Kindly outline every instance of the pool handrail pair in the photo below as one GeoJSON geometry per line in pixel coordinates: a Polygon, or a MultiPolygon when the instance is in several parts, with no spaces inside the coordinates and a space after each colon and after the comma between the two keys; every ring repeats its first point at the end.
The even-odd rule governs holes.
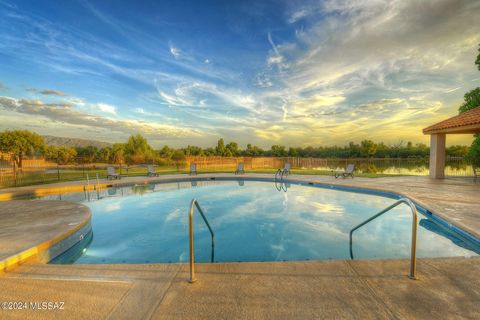
{"type": "MultiPolygon", "coordinates": [[[[415,280],[416,279],[416,254],[417,232],[418,213],[415,204],[407,198],[402,198],[378,213],[352,228],[349,234],[349,246],[351,259],[353,260],[353,232],[394,208],[403,203],[410,207],[412,214],[412,235],[411,246],[410,269],[409,278],[415,280]]],[[[211,248],[212,246],[211,262],[214,263],[214,233],[204,213],[196,199],[192,199],[189,212],[189,236],[190,258],[190,277],[189,282],[192,283],[196,282],[194,255],[194,236],[193,215],[196,207],[208,228],[211,235],[211,248]]]]}
{"type": "Polygon", "coordinates": [[[193,218],[195,206],[197,208],[209,230],[211,235],[211,262],[214,263],[214,233],[204,213],[196,199],[192,199],[189,212],[189,245],[190,253],[190,277],[189,282],[192,283],[196,282],[195,270],[194,253],[194,233],[193,218]]]}
{"type": "Polygon", "coordinates": [[[411,210],[412,214],[412,235],[411,246],[410,267],[410,271],[409,278],[414,280],[418,278],[416,278],[416,253],[417,231],[417,227],[418,215],[417,210],[415,205],[412,201],[407,198],[401,198],[393,204],[382,210],[378,213],[351,229],[349,237],[349,242],[350,256],[353,261],[353,257],[352,240],[353,232],[368,223],[382,215],[388,212],[392,209],[403,203],[409,206],[411,210]]]}

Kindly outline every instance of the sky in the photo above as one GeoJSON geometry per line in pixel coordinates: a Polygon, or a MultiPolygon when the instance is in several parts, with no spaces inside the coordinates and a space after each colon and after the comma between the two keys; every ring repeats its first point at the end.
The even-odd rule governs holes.
{"type": "MultiPolygon", "coordinates": [[[[367,139],[394,144],[407,141],[428,143],[428,137],[422,134],[421,129],[456,114],[466,92],[480,85],[480,73],[474,64],[480,42],[480,0],[419,0],[239,1],[21,1],[0,0],[0,129],[28,129],[41,134],[115,142],[125,141],[131,134],[143,134],[155,148],[167,145],[178,147],[189,145],[213,146],[220,137],[244,146],[249,143],[263,147],[274,145],[297,146],[342,145],[367,139]]],[[[471,136],[455,135],[446,137],[448,144],[470,144],[471,136]]]]}

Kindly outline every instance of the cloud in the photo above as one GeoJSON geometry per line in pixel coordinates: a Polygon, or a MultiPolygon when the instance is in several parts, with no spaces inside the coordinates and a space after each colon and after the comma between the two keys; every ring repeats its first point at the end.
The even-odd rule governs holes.
{"type": "Polygon", "coordinates": [[[457,88],[452,88],[445,91],[445,93],[449,93],[454,92],[462,88],[460,87],[455,87],[457,88]]]}
{"type": "Polygon", "coordinates": [[[356,1],[327,1],[324,5],[320,5],[326,18],[318,20],[313,26],[305,30],[303,38],[288,46],[278,46],[280,55],[296,55],[295,63],[291,65],[291,74],[295,81],[297,90],[319,88],[325,85],[345,87],[341,82],[359,87],[369,85],[368,81],[378,81],[374,85],[400,88],[415,87],[412,81],[420,83],[425,79],[429,90],[435,77],[443,82],[447,73],[459,68],[464,69],[467,65],[464,61],[465,56],[480,39],[479,31],[472,24],[476,19],[474,13],[479,11],[480,5],[469,1],[443,0],[434,2],[426,1],[420,5],[415,1],[356,1]],[[463,35],[459,36],[457,30],[462,30],[463,35]],[[406,77],[410,77],[409,82],[404,81],[406,77]],[[395,79],[391,76],[403,77],[395,79]],[[301,50],[304,45],[307,49],[301,50]]]}
{"type": "Polygon", "coordinates": [[[270,56],[269,58],[268,56],[267,63],[270,64],[281,64],[283,61],[283,57],[281,56],[270,56]]]}
{"type": "Polygon", "coordinates": [[[334,94],[324,95],[316,94],[305,99],[300,99],[295,102],[290,112],[293,116],[302,117],[310,117],[315,116],[315,113],[325,111],[323,107],[335,106],[338,105],[346,100],[346,97],[339,94],[334,94]]]}
{"type": "Polygon", "coordinates": [[[58,90],[43,90],[38,92],[43,95],[52,95],[59,96],[63,96],[67,95],[62,91],[58,90]]]}
{"type": "Polygon", "coordinates": [[[174,57],[174,58],[178,59],[180,56],[180,49],[178,49],[178,48],[171,45],[170,48],[170,52],[174,57]]]}
{"type": "Polygon", "coordinates": [[[116,109],[116,107],[108,104],[102,103],[98,103],[94,105],[99,110],[104,113],[108,113],[114,115],[116,115],[117,114],[116,109]]]}
{"type": "Polygon", "coordinates": [[[136,113],[142,114],[146,114],[145,110],[142,108],[135,108],[134,111],[136,113]]]}
{"type": "Polygon", "coordinates": [[[35,100],[17,99],[9,97],[0,96],[0,107],[6,110],[31,116],[43,117],[53,121],[74,125],[84,126],[105,129],[128,134],[141,133],[151,137],[155,137],[159,135],[164,138],[181,137],[179,138],[196,137],[201,135],[201,131],[192,129],[135,120],[118,120],[82,112],[76,110],[74,105],[69,103],[46,103],[40,100],[35,100]]]}
{"type": "Polygon", "coordinates": [[[272,80],[265,74],[264,73],[260,73],[255,76],[255,85],[262,88],[268,88],[273,86],[274,85],[272,80]]]}
{"type": "Polygon", "coordinates": [[[65,92],[64,92],[60,90],[47,89],[41,90],[33,88],[30,88],[26,90],[29,91],[37,93],[48,96],[50,95],[64,97],[62,96],[66,96],[65,92]]]}
{"type": "Polygon", "coordinates": [[[270,32],[268,32],[267,37],[270,44],[273,50],[267,58],[267,64],[270,65],[278,65],[279,69],[286,68],[289,66],[283,61],[285,60],[283,56],[280,53],[278,49],[273,40],[270,32]]]}
{"type": "Polygon", "coordinates": [[[309,11],[307,9],[303,8],[299,10],[294,12],[293,13],[288,20],[289,23],[294,23],[309,15],[309,11]]]}
{"type": "Polygon", "coordinates": [[[291,23],[304,19],[309,20],[295,38],[284,42],[274,42],[271,33],[266,34],[272,49],[266,56],[266,68],[257,73],[254,83],[264,91],[254,96],[255,101],[269,110],[282,109],[283,113],[273,114],[269,123],[259,122],[254,132],[263,140],[279,141],[285,144],[296,144],[293,135],[306,144],[334,143],[351,140],[353,134],[358,139],[375,137],[388,142],[400,137],[416,141],[426,138],[421,135],[422,127],[436,121],[429,117],[442,118],[456,111],[455,104],[461,100],[460,87],[476,73],[472,65],[480,37],[476,26],[477,14],[480,10],[480,2],[456,0],[424,1],[339,1],[314,2],[300,8],[295,6],[285,21],[291,23]],[[288,68],[271,68],[271,66],[284,64],[288,56],[288,68]],[[276,102],[268,101],[277,96],[276,102]]]}

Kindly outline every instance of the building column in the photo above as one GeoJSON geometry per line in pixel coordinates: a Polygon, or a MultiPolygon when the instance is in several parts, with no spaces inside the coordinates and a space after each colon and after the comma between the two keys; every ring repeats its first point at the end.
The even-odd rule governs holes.
{"type": "Polygon", "coordinates": [[[445,149],[446,135],[443,133],[440,134],[432,134],[430,140],[430,161],[429,165],[430,177],[436,179],[444,179],[445,157],[445,149]]]}

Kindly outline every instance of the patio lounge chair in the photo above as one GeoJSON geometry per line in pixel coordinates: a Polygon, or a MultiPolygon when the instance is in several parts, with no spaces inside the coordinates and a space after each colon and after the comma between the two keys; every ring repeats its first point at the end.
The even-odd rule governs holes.
{"type": "Polygon", "coordinates": [[[354,174],[355,166],[354,164],[348,164],[345,171],[343,172],[334,172],[335,179],[340,177],[345,178],[351,176],[349,177],[354,178],[354,174]]]}
{"type": "Polygon", "coordinates": [[[115,168],[112,166],[108,166],[107,169],[107,178],[108,180],[115,179],[121,179],[121,177],[120,175],[116,173],[115,168]]]}
{"type": "Polygon", "coordinates": [[[190,164],[190,170],[189,174],[191,175],[195,175],[199,174],[197,172],[197,167],[195,163],[191,163],[193,164],[190,164]]]}
{"type": "Polygon", "coordinates": [[[147,175],[149,177],[157,176],[160,174],[156,173],[154,165],[147,165],[147,172],[148,170],[147,175]]]}
{"type": "Polygon", "coordinates": [[[234,174],[244,174],[245,172],[244,167],[244,163],[238,163],[237,168],[234,174]]]}

